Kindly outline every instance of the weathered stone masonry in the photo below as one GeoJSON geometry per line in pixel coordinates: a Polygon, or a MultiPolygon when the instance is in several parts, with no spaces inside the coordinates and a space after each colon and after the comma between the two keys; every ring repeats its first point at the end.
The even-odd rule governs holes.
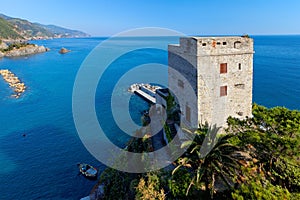
{"type": "Polygon", "coordinates": [[[208,124],[226,127],[226,119],[230,116],[236,117],[241,119],[252,115],[252,98],[253,64],[253,39],[246,37],[187,37],[185,38],[180,38],[180,45],[169,45],[169,87],[172,92],[181,95],[176,95],[177,100],[181,105],[181,119],[184,124],[191,127],[198,127],[199,124],[210,123],[208,124]],[[194,103],[190,95],[185,88],[190,84],[193,89],[197,98],[194,103]]]}

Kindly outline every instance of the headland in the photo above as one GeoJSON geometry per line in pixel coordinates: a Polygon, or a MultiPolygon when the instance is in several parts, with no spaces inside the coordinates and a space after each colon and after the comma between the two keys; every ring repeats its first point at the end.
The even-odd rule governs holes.
{"type": "Polygon", "coordinates": [[[34,44],[24,43],[12,43],[8,45],[3,42],[2,43],[0,47],[0,58],[3,57],[14,57],[25,56],[40,53],[46,52],[50,50],[50,49],[43,46],[39,46],[34,44]]]}

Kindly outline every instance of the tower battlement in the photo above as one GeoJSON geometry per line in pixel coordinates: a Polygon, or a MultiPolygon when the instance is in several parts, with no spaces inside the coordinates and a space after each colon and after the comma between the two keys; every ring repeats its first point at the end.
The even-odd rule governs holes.
{"type": "Polygon", "coordinates": [[[188,54],[191,55],[204,56],[219,55],[242,54],[254,54],[253,47],[253,39],[248,37],[236,36],[231,37],[192,37],[180,38],[180,42],[179,45],[169,45],[169,51],[188,54]]]}

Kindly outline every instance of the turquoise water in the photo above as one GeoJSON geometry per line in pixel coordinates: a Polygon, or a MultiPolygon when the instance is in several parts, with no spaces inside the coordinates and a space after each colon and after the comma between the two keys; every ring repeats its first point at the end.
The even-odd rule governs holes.
{"type": "MultiPolygon", "coordinates": [[[[77,134],[72,117],[72,90],[77,71],[89,52],[106,38],[87,38],[83,39],[59,39],[34,42],[49,47],[52,51],[41,54],[14,59],[0,59],[0,69],[10,69],[29,87],[21,99],[13,99],[9,97],[11,92],[6,84],[0,80],[0,199],[78,199],[88,195],[95,182],[78,175],[77,162],[88,162],[101,170],[106,167],[92,157],[82,144],[77,134]],[[61,47],[72,49],[70,53],[63,55],[57,53],[61,47]],[[21,136],[26,133],[26,137],[21,136]]],[[[294,109],[300,109],[300,36],[255,36],[254,74],[254,102],[270,107],[279,105],[294,109]]],[[[99,121],[110,139],[118,146],[123,147],[130,136],[123,133],[114,123],[110,110],[110,104],[111,92],[115,84],[122,75],[132,68],[143,63],[154,62],[167,64],[167,52],[150,49],[146,49],[132,52],[121,58],[116,60],[106,72],[98,87],[95,100],[95,107],[99,121]]],[[[132,96],[129,106],[133,120],[140,123],[140,112],[149,106],[138,97],[132,96]]],[[[153,41],[160,44],[177,43],[176,38],[163,38],[153,41]]],[[[132,38],[127,38],[124,44],[129,45],[139,44],[142,39],[132,38]]],[[[152,74],[137,74],[127,83],[134,83],[136,78],[142,79],[152,74]]],[[[121,98],[128,95],[125,85],[117,90],[121,98]]],[[[167,69],[160,73],[158,78],[167,78],[167,69]]],[[[116,44],[113,48],[123,48],[116,44]]]]}

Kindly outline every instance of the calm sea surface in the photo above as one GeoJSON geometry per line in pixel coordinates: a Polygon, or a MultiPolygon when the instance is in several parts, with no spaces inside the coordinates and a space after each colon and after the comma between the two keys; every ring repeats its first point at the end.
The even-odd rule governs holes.
{"type": "MultiPolygon", "coordinates": [[[[0,59],[0,69],[10,69],[27,85],[28,89],[20,99],[14,99],[10,98],[11,91],[6,84],[0,78],[0,199],[78,199],[88,195],[95,182],[78,175],[77,162],[84,162],[89,163],[102,170],[106,167],[90,155],[81,142],[75,128],[72,113],[72,91],[76,74],[85,58],[104,38],[87,38],[85,39],[59,39],[33,42],[49,47],[52,51],[41,54],[13,59],[0,59]],[[57,53],[61,47],[72,49],[70,53],[63,55],[57,53]],[[26,137],[21,136],[26,133],[26,137]]],[[[279,106],[300,110],[300,36],[255,36],[254,75],[254,102],[268,107],[279,106]]],[[[120,130],[114,122],[110,109],[111,92],[122,75],[135,66],[152,62],[167,64],[167,53],[163,51],[156,51],[152,49],[145,49],[130,53],[116,60],[105,73],[98,86],[95,100],[98,119],[110,140],[120,147],[124,147],[129,137],[120,130]]],[[[148,107],[147,103],[134,95],[130,101],[129,107],[131,116],[135,122],[140,123],[140,112],[148,107]]],[[[170,43],[177,43],[177,38],[160,38],[153,41],[162,45],[170,43]]],[[[142,79],[153,75],[145,73],[133,75],[128,84],[136,82],[135,77],[142,79]]],[[[129,45],[139,44],[142,38],[127,38],[124,44],[129,45]]],[[[127,95],[127,85],[121,86],[117,91],[121,98],[127,95]]],[[[167,78],[167,68],[160,73],[158,78],[167,78]]],[[[122,48],[116,43],[112,48],[122,48]]]]}

